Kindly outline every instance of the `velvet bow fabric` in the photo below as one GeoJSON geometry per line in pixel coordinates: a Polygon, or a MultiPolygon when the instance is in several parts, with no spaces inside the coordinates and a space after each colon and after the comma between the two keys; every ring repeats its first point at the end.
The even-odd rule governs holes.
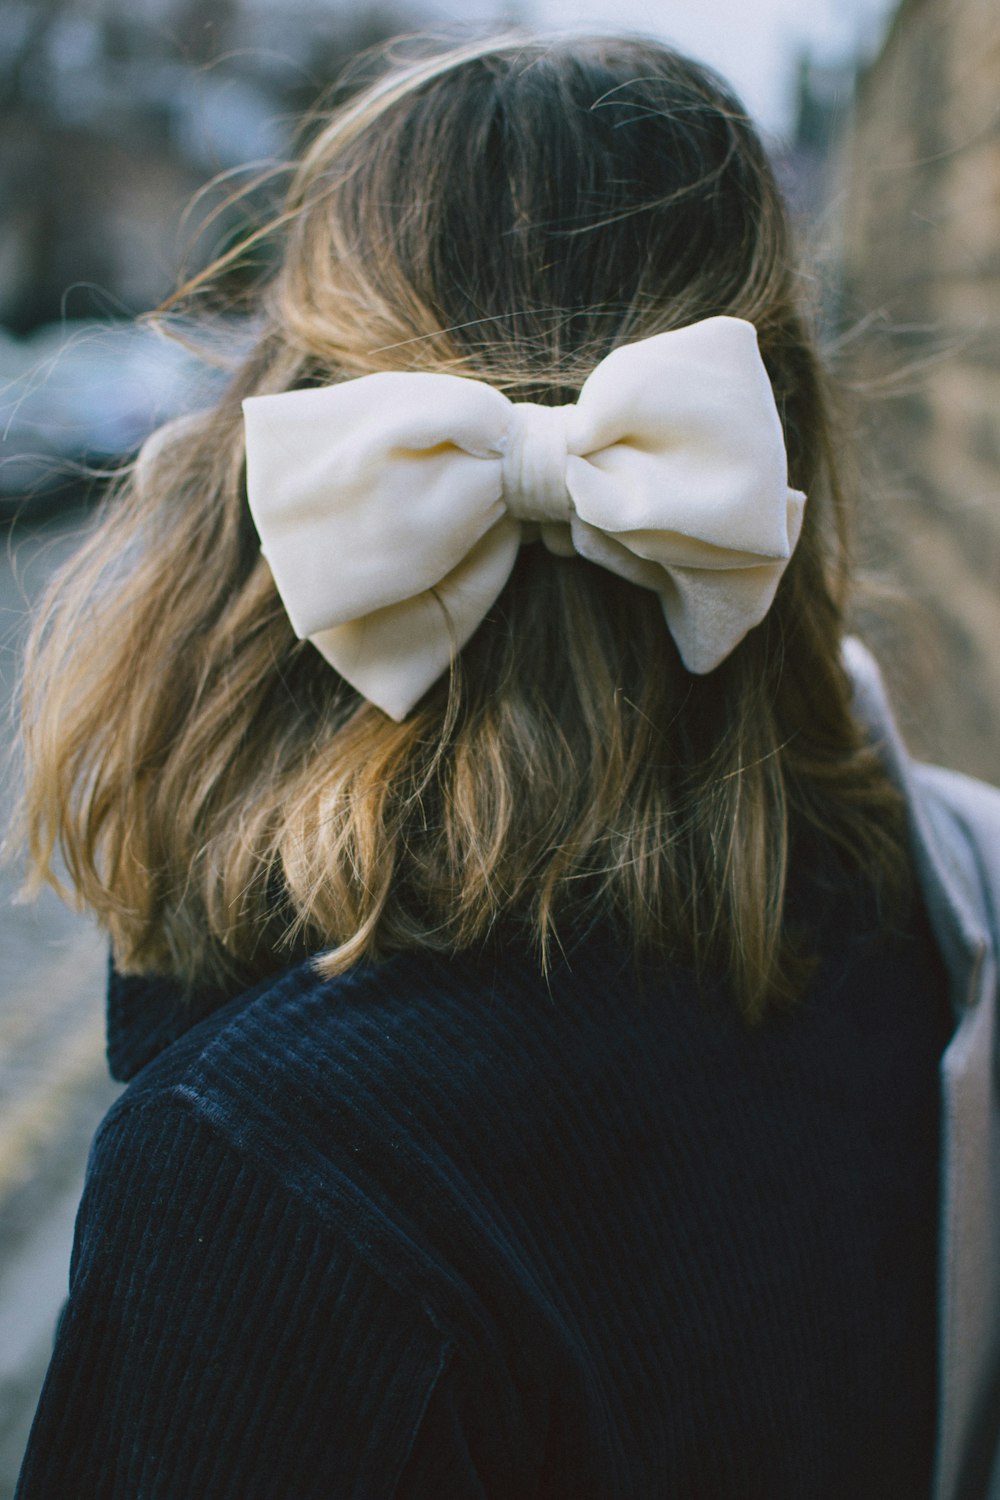
{"type": "Polygon", "coordinates": [[[509,576],[521,543],[539,536],[555,554],[580,556],[656,593],[686,668],[699,675],[713,670],[766,614],[800,533],[805,495],[789,488],[783,432],[752,324],[721,316],[619,348],[594,368],[574,405],[554,407],[514,402],[479,380],[434,373],[377,373],[330,386],[249,398],[244,402],[249,507],[280,595],[297,635],[309,639],[340,674],[394,719],[401,719],[443,672],[489,611],[509,576]]]}

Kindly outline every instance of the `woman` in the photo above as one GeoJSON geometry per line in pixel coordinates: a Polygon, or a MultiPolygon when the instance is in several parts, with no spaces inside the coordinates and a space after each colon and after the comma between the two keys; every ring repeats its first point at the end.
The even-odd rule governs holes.
{"type": "Polygon", "coordinates": [[[304,152],[280,220],[281,265],[263,295],[259,341],[218,406],[151,442],[100,531],[51,594],[26,670],[27,823],[36,878],[61,848],[74,889],[107,926],[113,945],[109,1051],[116,1076],[133,1080],[97,1134],[78,1226],[70,1288],[18,1493],[32,1497],[754,1497],[971,1496],[986,1492],[996,1406],[998,1315],[977,1336],[962,1320],[997,1280],[996,1232],[974,1173],[991,1169],[975,1133],[991,1127],[988,1040],[995,972],[984,957],[1000,819],[993,794],[949,777],[917,781],[894,737],[869,659],[843,654],[848,508],[844,464],[771,170],[741,106],[713,74],[653,42],[503,40],[396,64],[320,128],[304,152]],[[967,805],[982,832],[978,853],[960,826],[967,805]]]}

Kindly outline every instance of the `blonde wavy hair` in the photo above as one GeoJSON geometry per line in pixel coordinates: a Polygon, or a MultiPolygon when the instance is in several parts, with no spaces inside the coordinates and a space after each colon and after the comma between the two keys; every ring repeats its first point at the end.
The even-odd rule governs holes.
{"type": "MultiPolygon", "coordinates": [[[[854,722],[840,649],[847,576],[848,483],[826,383],[803,304],[784,209],[762,146],[740,104],[714,74],[655,42],[597,39],[565,41],[507,39],[390,59],[373,84],[315,126],[269,234],[281,247],[280,262],[262,292],[257,341],[216,406],[151,445],[112,500],[97,531],[50,589],[29,646],[24,688],[25,827],[33,883],[51,879],[58,849],[76,894],[107,926],[121,970],[171,972],[191,984],[252,979],[308,951],[327,975],[404,948],[461,950],[514,931],[536,940],[544,963],[554,943],[593,919],[607,920],[649,957],[722,977],[748,1017],[800,991],[805,953],[785,920],[787,883],[798,846],[816,843],[888,890],[904,871],[899,800],[854,722]],[[444,678],[401,724],[364,701],[291,629],[258,546],[245,501],[242,398],[390,369],[447,371],[487,379],[515,399],[565,403],[612,347],[721,313],[754,323],[786,432],[791,483],[809,494],[803,534],[768,618],[707,678],[687,674],[665,629],[657,597],[588,564],[526,545],[499,603],[444,678]]],[[[242,246],[197,282],[200,291],[242,246]]]]}

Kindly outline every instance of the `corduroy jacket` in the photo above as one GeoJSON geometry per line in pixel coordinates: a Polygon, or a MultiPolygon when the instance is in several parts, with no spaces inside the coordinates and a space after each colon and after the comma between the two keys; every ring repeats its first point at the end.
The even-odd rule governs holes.
{"type": "MultiPolygon", "coordinates": [[[[600,1140],[603,1104],[618,1100],[604,1191],[616,1194],[661,1120],[645,1106],[630,1117],[617,1078],[645,1065],[581,1010],[548,1011],[544,1034],[563,1045],[571,1090],[558,1101],[560,1128],[540,1150],[532,1131],[547,1120],[543,1091],[560,1087],[548,1059],[532,1056],[532,1010],[497,1029],[514,1043],[515,1069],[497,1072],[510,1052],[449,1051],[446,1084],[427,1099],[412,1097],[412,1053],[435,1047],[426,1027],[440,1019],[460,1040],[469,997],[444,964],[431,1010],[406,993],[425,971],[404,968],[323,989],[305,967],[231,1007],[184,1015],[111,1029],[112,1070],[136,1079],[99,1132],[78,1226],[68,1302],[18,1490],[23,1500],[239,1500],[314,1495],[335,1500],[562,1495],[549,1464],[578,1476],[573,1498],[660,1500],[655,1443],[628,1416],[643,1401],[642,1306],[629,1312],[632,1392],[579,1347],[580,1325],[518,1205],[561,1191],[566,1174],[543,1160],[577,1141],[600,1140]],[[350,1020],[324,1074],[308,1050],[341,1002],[350,1020]],[[377,1133],[367,1133],[367,1058],[378,1057],[377,1133]],[[478,1137],[477,1100],[484,1119],[517,1121],[503,1140],[478,1137]],[[283,1023],[281,1069],[268,1076],[269,1025],[283,1023]],[[560,1393],[592,1425],[560,1430],[560,1393]],[[428,1246],[420,1196],[433,1200],[434,1243],[428,1246]],[[587,1458],[589,1445],[615,1484],[602,1483],[587,1458]],[[466,1156],[448,1148],[460,1120],[466,1156]],[[491,1268],[501,1265],[504,1294],[498,1301],[491,1268]],[[471,1263],[484,1273],[471,1281],[456,1270],[471,1263]],[[224,1368],[238,1350],[246,1371],[224,1368]],[[422,1153],[427,1134],[445,1149],[422,1153]],[[499,1177],[492,1156],[508,1153],[499,1177]]],[[[941,1062],[936,1418],[931,1500],[1000,1500],[1000,1113],[996,1021],[1000,910],[1000,792],[955,774],[914,765],[900,744],[873,660],[856,642],[846,646],[859,714],[905,796],[922,902],[947,974],[953,1016],[941,1062]]],[[[722,1277],[749,1265],[747,1298],[782,1314],[783,1281],[739,1246],[722,1277]]],[[[740,1350],[726,1348],[705,1375],[708,1407],[666,1401],[665,1421],[703,1420],[711,1442],[713,1382],[740,1350]]],[[[598,952],[573,1001],[593,988],[613,997],[617,971],[598,952]]],[[[857,1052],[834,991],[832,1039],[845,1066],[857,1052]]],[[[797,1484],[786,1469],[781,1493],[843,1497],[829,1478],[797,1484]]],[[[732,1469],[726,1493],[771,1497],[765,1481],[732,1469]]],[[[817,1451],[835,1459],[838,1437],[819,1406],[817,1451]]],[[[778,1071],[761,1076],[780,1091],[794,1085],[778,1031],[778,1071]]],[[[869,1128],[891,1128],[896,1099],[874,1107],[869,1128]]],[[[622,1217],[623,1245],[660,1244],[622,1217]]],[[[476,1005],[518,1004],[488,987],[475,993],[476,1005]]],[[[864,1128],[844,1181],[865,1168],[864,1128]]],[[[661,1212],[640,1197],[623,1199],[628,1213],[661,1212]]],[[[931,1102],[938,1051],[924,1051],[931,1102]]],[[[556,1269],[578,1287],[587,1262],[556,1269]]],[[[569,1183],[566,1213],[587,1211],[569,1183]]],[[[927,1282],[928,1343],[933,1335],[932,1283],[927,1282]]],[[[890,1431],[889,1443],[910,1444],[918,1434],[890,1431]]],[[[569,1254],[589,1230],[564,1239],[569,1254]]],[[[868,1109],[872,1080],[856,1096],[868,1109]]],[[[706,1255],[730,1253],[707,1239],[706,1255]]],[[[684,1161],[672,1183],[683,1193],[684,1161]]],[[[831,1097],[850,1080],[831,1078],[831,1097]]],[[[848,1021],[867,1026],[863,1006],[848,1021]]]]}

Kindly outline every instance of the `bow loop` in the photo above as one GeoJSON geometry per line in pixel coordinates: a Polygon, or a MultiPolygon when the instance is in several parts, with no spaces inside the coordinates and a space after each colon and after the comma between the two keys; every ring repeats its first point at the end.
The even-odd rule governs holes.
{"type": "Polygon", "coordinates": [[[665,619],[688,671],[712,671],[766,615],[800,533],[805,496],[789,487],[782,427],[752,324],[721,316],[617,348],[592,371],[575,405],[554,407],[512,402],[485,383],[452,375],[396,372],[368,375],[336,385],[246,399],[247,498],[274,580],[295,629],[367,698],[400,720],[440,675],[488,614],[510,575],[520,545],[539,536],[559,555],[579,555],[658,595],[665,619]]]}

